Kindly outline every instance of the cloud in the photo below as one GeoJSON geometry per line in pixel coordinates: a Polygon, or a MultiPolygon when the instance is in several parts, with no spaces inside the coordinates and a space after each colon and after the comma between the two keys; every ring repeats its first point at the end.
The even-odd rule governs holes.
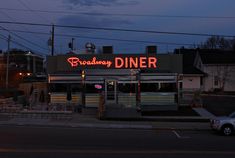
{"type": "Polygon", "coordinates": [[[101,6],[105,7],[114,6],[119,5],[117,6],[130,5],[134,5],[138,4],[138,2],[134,0],[129,1],[127,0],[123,1],[123,2],[120,0],[64,0],[65,3],[67,3],[77,6],[85,6],[89,7],[96,6],[101,6]]]}
{"type": "Polygon", "coordinates": [[[121,18],[104,17],[90,16],[85,16],[73,15],[69,15],[71,16],[66,16],[60,19],[59,19],[58,23],[64,25],[72,25],[79,26],[96,27],[105,27],[118,26],[129,25],[133,23],[130,20],[121,18]]]}

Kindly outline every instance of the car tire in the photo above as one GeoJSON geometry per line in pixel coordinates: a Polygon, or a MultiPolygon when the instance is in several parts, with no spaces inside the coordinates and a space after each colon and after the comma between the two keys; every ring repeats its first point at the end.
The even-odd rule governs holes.
{"type": "Polygon", "coordinates": [[[221,130],[222,134],[226,136],[228,136],[232,135],[233,131],[233,127],[230,125],[224,125],[221,130]]]}

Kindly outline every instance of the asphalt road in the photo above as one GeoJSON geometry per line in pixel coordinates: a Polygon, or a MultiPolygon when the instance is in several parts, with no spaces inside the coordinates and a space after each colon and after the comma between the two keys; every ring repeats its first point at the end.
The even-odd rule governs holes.
{"type": "Polygon", "coordinates": [[[108,129],[80,128],[58,128],[36,127],[32,127],[0,126],[0,158],[29,158],[37,158],[41,157],[46,158],[52,157],[57,158],[73,158],[77,157],[88,158],[103,158],[107,157],[112,158],[128,157],[132,158],[153,157],[163,157],[196,158],[200,157],[214,158],[235,157],[235,136],[227,137],[219,135],[211,131],[179,131],[169,130],[165,131],[147,130],[108,129]]]}

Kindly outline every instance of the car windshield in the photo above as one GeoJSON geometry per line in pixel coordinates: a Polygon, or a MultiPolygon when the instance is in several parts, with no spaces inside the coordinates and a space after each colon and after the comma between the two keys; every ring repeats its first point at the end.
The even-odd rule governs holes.
{"type": "Polygon", "coordinates": [[[235,112],[234,112],[230,114],[229,117],[231,118],[235,118],[235,112]]]}

